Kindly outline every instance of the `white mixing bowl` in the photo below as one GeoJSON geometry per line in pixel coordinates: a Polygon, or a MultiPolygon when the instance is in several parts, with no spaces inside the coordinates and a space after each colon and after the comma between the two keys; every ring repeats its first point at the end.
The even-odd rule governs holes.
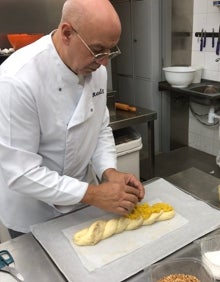
{"type": "Polygon", "coordinates": [[[168,83],[171,84],[172,87],[180,88],[184,88],[191,84],[194,78],[194,76],[196,71],[197,70],[191,67],[179,66],[173,66],[171,67],[167,67],[163,68],[165,74],[165,78],[168,83]]]}

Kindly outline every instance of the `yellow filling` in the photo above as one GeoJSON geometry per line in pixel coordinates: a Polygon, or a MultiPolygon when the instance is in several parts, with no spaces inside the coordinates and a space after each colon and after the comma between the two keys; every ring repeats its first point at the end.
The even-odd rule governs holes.
{"type": "Polygon", "coordinates": [[[166,203],[158,203],[154,204],[151,206],[155,213],[156,211],[157,213],[161,211],[162,209],[164,212],[168,212],[173,210],[173,207],[170,205],[166,203]]]}
{"type": "Polygon", "coordinates": [[[152,213],[159,213],[162,209],[164,212],[168,212],[173,210],[173,207],[170,205],[166,203],[159,203],[153,204],[151,207],[149,204],[145,203],[141,204],[137,204],[133,210],[130,214],[126,215],[127,218],[132,219],[136,219],[141,217],[144,219],[146,219],[150,217],[152,213]]]}

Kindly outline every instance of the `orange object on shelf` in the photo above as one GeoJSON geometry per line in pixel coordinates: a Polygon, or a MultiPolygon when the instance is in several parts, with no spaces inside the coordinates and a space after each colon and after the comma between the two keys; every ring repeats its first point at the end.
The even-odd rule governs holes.
{"type": "Polygon", "coordinates": [[[27,45],[32,43],[40,38],[45,35],[42,33],[38,33],[34,34],[7,34],[7,37],[10,43],[14,49],[15,50],[17,50],[27,45]]]}
{"type": "Polygon", "coordinates": [[[131,106],[127,104],[116,102],[115,105],[116,109],[118,109],[126,111],[136,112],[137,109],[135,108],[137,107],[131,106]]]}

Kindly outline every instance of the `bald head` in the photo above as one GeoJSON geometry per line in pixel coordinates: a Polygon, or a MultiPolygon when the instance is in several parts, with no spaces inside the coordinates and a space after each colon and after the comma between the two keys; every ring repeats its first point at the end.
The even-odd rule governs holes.
{"type": "Polygon", "coordinates": [[[53,33],[52,38],[55,47],[61,59],[74,73],[85,75],[97,70],[102,65],[107,66],[109,58],[108,55],[113,51],[118,52],[112,50],[118,43],[121,33],[121,24],[117,13],[109,0],[66,0],[66,1],[63,7],[61,21],[57,30],[53,33]],[[101,60],[96,59],[96,55],[99,54],[108,54],[101,60]]]}
{"type": "Polygon", "coordinates": [[[75,30],[79,33],[83,35],[87,32],[91,37],[95,36],[102,37],[108,35],[109,37],[113,36],[118,36],[118,40],[121,32],[121,26],[119,17],[109,0],[67,0],[64,5],[62,14],[61,23],[68,22],[72,24],[75,30]]]}

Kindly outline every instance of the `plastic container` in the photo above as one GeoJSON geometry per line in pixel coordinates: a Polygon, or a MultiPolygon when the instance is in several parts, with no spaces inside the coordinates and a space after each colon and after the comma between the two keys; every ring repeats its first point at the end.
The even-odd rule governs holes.
{"type": "Polygon", "coordinates": [[[17,50],[27,45],[32,43],[41,38],[41,37],[45,35],[42,33],[38,33],[34,34],[7,34],[7,36],[8,40],[14,49],[15,50],[17,50]]]}
{"type": "Polygon", "coordinates": [[[118,170],[134,174],[139,180],[140,176],[140,151],[142,147],[142,140],[140,135],[137,131],[130,127],[126,128],[125,128],[117,130],[113,132],[115,140],[117,155],[117,166],[118,170]]]}
{"type": "Polygon", "coordinates": [[[216,279],[220,279],[220,235],[216,235],[214,236],[210,236],[202,239],[201,242],[201,248],[202,260],[205,265],[209,268],[213,275],[216,279]]]}
{"type": "Polygon", "coordinates": [[[201,83],[202,75],[203,67],[201,66],[192,66],[192,68],[194,68],[196,70],[194,75],[194,79],[193,79],[192,83],[201,83]]]}
{"type": "Polygon", "coordinates": [[[215,280],[210,271],[205,267],[201,261],[195,258],[179,258],[177,259],[172,259],[157,263],[151,266],[149,270],[150,278],[150,282],[177,281],[183,281],[190,282],[188,281],[196,282],[196,279],[186,280],[188,279],[176,280],[175,279],[165,280],[164,278],[171,275],[190,275],[198,279],[199,282],[214,282],[215,280]]]}

